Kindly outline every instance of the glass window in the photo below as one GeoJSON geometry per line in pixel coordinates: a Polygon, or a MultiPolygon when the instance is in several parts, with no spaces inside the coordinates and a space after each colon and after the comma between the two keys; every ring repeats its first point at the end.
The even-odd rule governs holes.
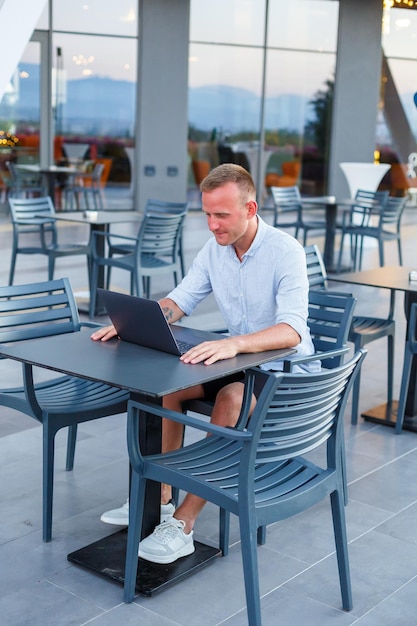
{"type": "Polygon", "coordinates": [[[137,36],[137,0],[94,0],[75,0],[71,1],[53,0],[53,30],[118,35],[137,36]]]}
{"type": "Polygon", "coordinates": [[[9,160],[24,162],[32,161],[37,162],[39,158],[40,91],[40,44],[36,42],[29,42],[0,103],[0,161],[9,160]]]}
{"type": "Polygon", "coordinates": [[[209,4],[206,0],[191,0],[190,21],[190,37],[191,41],[251,45],[263,45],[264,41],[265,19],[265,0],[210,0],[209,4]]]}
{"type": "Polygon", "coordinates": [[[269,5],[268,28],[268,46],[274,47],[335,52],[337,47],[337,32],[339,3],[332,0],[270,0],[269,5]]]}
{"type": "MultiPolygon", "coordinates": [[[[268,54],[267,67],[265,110],[265,148],[271,152],[266,167],[268,173],[281,176],[285,173],[282,167],[283,162],[296,161],[301,163],[301,175],[298,181],[305,193],[323,193],[325,189],[325,176],[329,135],[332,91],[335,67],[335,54],[318,54],[302,52],[269,50],[268,54]],[[325,108],[323,119],[316,114],[323,104],[325,108]]],[[[279,184],[280,180],[270,176],[270,184],[279,184]]]]}
{"type": "Polygon", "coordinates": [[[55,160],[61,160],[77,153],[75,144],[87,148],[79,158],[90,160],[106,158],[112,161],[109,177],[110,182],[130,182],[130,168],[128,155],[125,149],[133,147],[134,140],[137,40],[129,38],[115,38],[87,35],[57,34],[53,37],[54,65],[52,102],[55,125],[55,160]],[[71,148],[65,146],[64,144],[72,144],[71,148]]]}
{"type": "Polygon", "coordinates": [[[262,64],[262,49],[195,44],[190,46],[189,93],[190,155],[193,161],[208,161],[212,167],[223,161],[236,161],[247,167],[254,173],[254,166],[251,162],[254,142],[259,142],[259,131],[261,104],[262,64]]]}
{"type": "Polygon", "coordinates": [[[38,23],[36,27],[36,30],[48,30],[49,26],[49,0],[45,3],[45,6],[43,11],[39,19],[38,23]]]}
{"type": "Polygon", "coordinates": [[[382,43],[385,54],[389,57],[393,56],[417,59],[417,10],[395,9],[391,9],[388,14],[388,19],[384,20],[385,25],[382,39],[382,43]]]}

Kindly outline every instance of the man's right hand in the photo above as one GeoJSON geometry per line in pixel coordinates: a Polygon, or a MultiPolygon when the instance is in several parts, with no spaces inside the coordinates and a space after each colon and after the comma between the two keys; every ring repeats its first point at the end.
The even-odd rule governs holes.
{"type": "Polygon", "coordinates": [[[117,335],[116,328],[112,325],[100,328],[94,332],[91,336],[91,339],[96,341],[97,340],[106,341],[112,338],[117,335]]]}

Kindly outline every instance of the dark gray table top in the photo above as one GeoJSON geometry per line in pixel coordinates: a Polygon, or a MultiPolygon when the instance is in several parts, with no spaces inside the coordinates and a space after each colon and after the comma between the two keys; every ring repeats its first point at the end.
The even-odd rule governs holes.
{"type": "MultiPolygon", "coordinates": [[[[157,397],[212,380],[255,366],[267,361],[284,358],[295,351],[291,349],[278,350],[253,354],[240,354],[233,358],[221,361],[209,366],[202,364],[185,364],[175,356],[116,339],[105,342],[91,341],[92,328],[85,328],[78,332],[37,339],[11,345],[0,345],[0,355],[9,358],[63,373],[101,382],[137,393],[157,397]]],[[[202,341],[220,336],[211,333],[193,330],[193,333],[200,332],[202,341]]]]}
{"type": "Polygon", "coordinates": [[[329,279],[338,282],[362,285],[380,288],[384,288],[407,292],[417,292],[417,281],[411,281],[409,276],[413,268],[400,266],[384,266],[373,269],[356,272],[345,273],[332,275],[329,279]]]}

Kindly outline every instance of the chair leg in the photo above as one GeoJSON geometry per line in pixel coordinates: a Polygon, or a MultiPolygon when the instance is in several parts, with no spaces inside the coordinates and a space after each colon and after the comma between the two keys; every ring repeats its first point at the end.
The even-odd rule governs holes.
{"type": "Polygon", "coordinates": [[[224,509],[220,508],[219,515],[219,546],[223,556],[227,556],[229,549],[230,523],[230,512],[224,509]]]}
{"type": "Polygon", "coordinates": [[[390,405],[393,400],[393,392],[394,370],[394,336],[390,334],[387,338],[388,342],[387,353],[387,401],[390,405]]]}
{"type": "Polygon", "coordinates": [[[13,283],[16,262],[16,258],[17,254],[15,249],[13,249],[12,254],[10,269],[9,276],[9,285],[10,287],[13,283]]]}
{"type": "Polygon", "coordinates": [[[48,258],[48,280],[53,280],[55,264],[55,257],[51,255],[49,255],[48,258]]]}
{"type": "Polygon", "coordinates": [[[260,545],[265,545],[266,541],[266,526],[259,526],[257,530],[257,544],[260,545]]]}
{"type": "Polygon", "coordinates": [[[384,265],[384,248],[383,241],[380,239],[378,242],[379,255],[379,259],[380,265],[382,268],[384,265]]]}
{"type": "Polygon", "coordinates": [[[403,264],[402,250],[401,241],[399,237],[397,241],[398,245],[398,249],[399,263],[401,267],[403,264]]]}
{"type": "Polygon", "coordinates": [[[348,502],[348,496],[347,473],[346,455],[345,442],[345,438],[346,437],[342,436],[341,441],[341,468],[343,487],[343,495],[344,505],[347,506],[348,502]]]}
{"type": "Polygon", "coordinates": [[[77,424],[69,426],[68,430],[67,447],[66,467],[66,471],[73,471],[74,462],[75,450],[77,434],[77,424]]]}
{"type": "Polygon", "coordinates": [[[129,522],[127,543],[124,588],[124,600],[127,604],[133,601],[135,593],[136,580],[138,561],[138,551],[142,522],[146,482],[145,480],[140,478],[134,471],[132,473],[130,498],[129,501],[129,522]]]}
{"type": "Polygon", "coordinates": [[[245,586],[248,621],[251,626],[261,626],[260,596],[258,567],[255,523],[250,518],[249,513],[247,516],[240,514],[239,516],[242,556],[245,586]]]}
{"type": "Polygon", "coordinates": [[[99,267],[98,263],[92,261],[91,279],[90,288],[90,296],[89,311],[89,315],[90,319],[93,319],[95,311],[95,306],[97,290],[99,267]]]}
{"type": "Polygon", "coordinates": [[[344,235],[343,231],[342,231],[340,243],[339,255],[338,260],[337,267],[337,271],[339,274],[341,269],[342,253],[343,253],[344,235]]]}
{"type": "Polygon", "coordinates": [[[336,490],[330,495],[334,533],[340,583],[343,609],[349,611],[351,610],[353,606],[349,563],[346,530],[345,513],[341,491],[336,490]]]}
{"type": "Polygon", "coordinates": [[[352,389],[352,404],[351,423],[356,426],[358,419],[359,404],[360,384],[360,371],[358,371],[352,389]]]}
{"type": "Polygon", "coordinates": [[[411,372],[412,360],[412,353],[409,346],[409,342],[407,342],[405,347],[404,360],[401,383],[400,390],[398,407],[396,421],[396,426],[395,428],[396,434],[400,434],[403,426],[405,411],[406,400],[409,386],[411,372]]]}
{"type": "Polygon", "coordinates": [[[54,466],[54,441],[56,430],[50,426],[48,416],[44,414],[43,419],[43,505],[43,541],[47,542],[51,541],[52,531],[53,488],[54,466]]]}

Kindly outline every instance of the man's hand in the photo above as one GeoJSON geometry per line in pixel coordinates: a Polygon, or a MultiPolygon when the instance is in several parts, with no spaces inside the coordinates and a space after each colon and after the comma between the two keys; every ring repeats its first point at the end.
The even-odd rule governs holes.
{"type": "Polygon", "coordinates": [[[113,325],[103,327],[97,330],[91,335],[91,339],[98,341],[96,340],[106,341],[112,338],[117,335],[116,329],[115,329],[113,325]]]}
{"type": "Polygon", "coordinates": [[[209,365],[218,361],[234,357],[238,352],[237,342],[235,337],[230,337],[219,340],[202,342],[185,353],[179,358],[185,363],[197,364],[203,361],[205,365],[209,365]]]}

